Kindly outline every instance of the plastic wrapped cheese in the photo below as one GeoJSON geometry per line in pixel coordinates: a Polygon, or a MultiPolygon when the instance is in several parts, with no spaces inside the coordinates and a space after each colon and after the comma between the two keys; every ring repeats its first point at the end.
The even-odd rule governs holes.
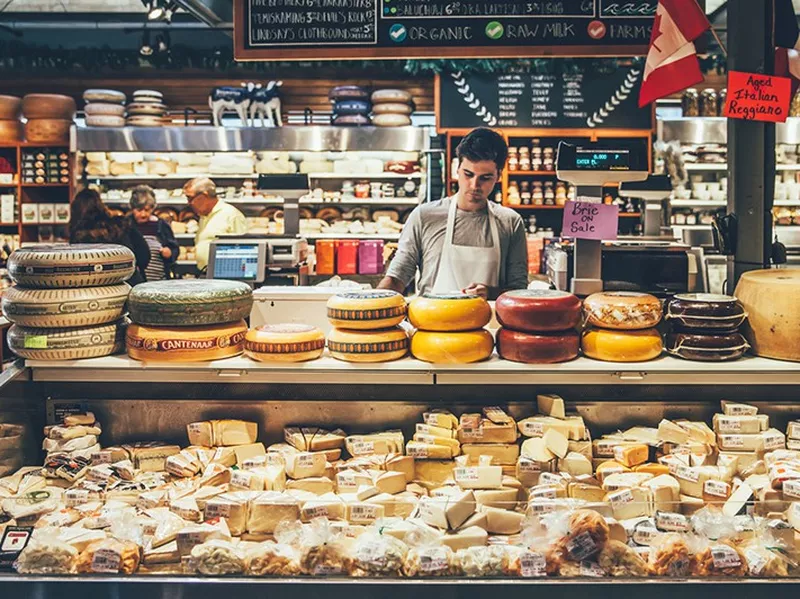
{"type": "Polygon", "coordinates": [[[193,547],[190,558],[190,563],[193,569],[199,573],[208,576],[217,576],[243,574],[246,568],[245,554],[231,542],[215,539],[193,547]]]}
{"type": "Polygon", "coordinates": [[[17,572],[22,574],[39,575],[68,574],[73,573],[78,555],[78,551],[70,545],[59,540],[55,534],[43,534],[32,538],[20,555],[15,565],[17,572]]]}
{"type": "Polygon", "coordinates": [[[603,328],[619,330],[636,330],[654,327],[660,322],[663,312],[662,302],[657,298],[648,294],[633,292],[602,292],[591,295],[584,300],[584,311],[587,323],[591,325],[603,328]]]}

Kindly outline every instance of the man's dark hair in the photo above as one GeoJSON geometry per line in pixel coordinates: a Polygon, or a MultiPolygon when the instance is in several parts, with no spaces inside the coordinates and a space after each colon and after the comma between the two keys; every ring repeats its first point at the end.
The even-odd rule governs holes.
{"type": "Polygon", "coordinates": [[[473,162],[492,160],[496,164],[499,172],[505,167],[508,156],[508,147],[503,137],[498,133],[490,129],[481,127],[474,129],[466,135],[456,148],[456,155],[460,164],[465,158],[473,162]]]}

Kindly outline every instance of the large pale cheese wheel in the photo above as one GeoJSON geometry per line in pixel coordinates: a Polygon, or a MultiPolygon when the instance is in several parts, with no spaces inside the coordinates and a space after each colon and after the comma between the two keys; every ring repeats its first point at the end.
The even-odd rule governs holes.
{"type": "Polygon", "coordinates": [[[327,318],[334,327],[344,329],[371,330],[393,327],[404,320],[407,310],[405,300],[401,294],[390,290],[366,290],[368,291],[343,292],[330,297],[327,303],[327,318]]]}
{"type": "Polygon", "coordinates": [[[372,124],[378,127],[400,127],[409,126],[413,123],[411,119],[408,115],[394,114],[375,114],[372,118],[372,124]]]}
{"type": "Polygon", "coordinates": [[[654,296],[648,294],[636,292],[599,292],[591,295],[584,300],[584,310],[587,323],[601,328],[621,330],[636,330],[654,327],[660,322],[663,312],[662,302],[654,296]]]}
{"type": "Polygon", "coordinates": [[[641,362],[651,360],[660,356],[663,346],[661,337],[657,329],[652,329],[621,331],[602,329],[587,329],[582,335],[582,347],[584,355],[598,360],[612,362],[641,362]]]}
{"type": "Polygon", "coordinates": [[[407,333],[399,327],[377,330],[356,330],[334,329],[328,334],[328,350],[333,357],[346,362],[367,363],[375,363],[392,361],[402,358],[408,353],[409,341],[407,333]]]}
{"type": "Polygon", "coordinates": [[[381,89],[373,92],[370,98],[373,104],[390,103],[400,103],[407,104],[412,101],[412,96],[408,91],[395,89],[381,89]]]}
{"type": "Polygon", "coordinates": [[[319,358],[323,353],[325,346],[325,334],[319,329],[310,325],[291,323],[285,324],[266,325],[249,330],[245,339],[244,350],[245,355],[255,360],[266,362],[272,361],[289,362],[301,362],[319,358]]]}
{"type": "Polygon", "coordinates": [[[84,101],[89,102],[103,102],[123,104],[126,100],[126,95],[122,92],[116,90],[100,89],[87,89],[83,94],[84,101]]]}
{"type": "Polygon", "coordinates": [[[137,285],[130,294],[128,302],[131,320],[138,324],[153,326],[191,326],[212,325],[238,321],[249,316],[253,302],[251,287],[245,283],[235,281],[200,279],[186,279],[184,280],[158,281],[137,285]]]}
{"type": "Polygon", "coordinates": [[[456,293],[454,294],[424,294],[411,301],[408,308],[409,319],[412,325],[418,329],[426,331],[468,331],[481,328],[488,324],[492,315],[491,308],[486,300],[476,295],[456,293]]]}
{"type": "Polygon", "coordinates": [[[23,287],[40,288],[89,287],[119,284],[132,276],[135,269],[135,257],[132,251],[125,246],[108,244],[80,244],[64,245],[43,245],[20,248],[12,253],[8,261],[9,275],[14,282],[23,287]]]}
{"type": "Polygon", "coordinates": [[[743,324],[747,317],[745,310],[735,297],[715,294],[678,294],[667,305],[664,319],[670,323],[674,331],[701,331],[709,333],[735,331],[743,324]]]}
{"type": "Polygon", "coordinates": [[[13,323],[25,326],[49,328],[86,326],[103,324],[117,320],[124,315],[126,301],[131,288],[128,284],[122,283],[118,285],[71,289],[30,289],[14,286],[5,290],[2,296],[2,311],[4,316],[13,323]]]}
{"type": "Polygon", "coordinates": [[[506,292],[497,299],[495,306],[498,322],[505,327],[512,330],[531,333],[542,332],[564,331],[575,327],[580,323],[581,315],[581,301],[573,294],[555,290],[544,290],[525,289],[506,292]]]}
{"type": "Polygon", "coordinates": [[[85,106],[84,111],[87,116],[101,116],[124,117],[126,111],[126,107],[122,105],[107,103],[90,103],[85,106]]]}
{"type": "Polygon", "coordinates": [[[401,103],[384,103],[375,105],[372,109],[373,115],[386,114],[396,114],[408,116],[412,114],[412,108],[409,104],[401,103]]]}
{"type": "Polygon", "coordinates": [[[456,332],[441,332],[417,331],[413,336],[411,342],[411,350],[413,357],[426,362],[442,364],[463,364],[477,362],[490,357],[494,346],[494,341],[490,332],[484,329],[456,332]]]}
{"type": "Polygon", "coordinates": [[[96,115],[86,116],[86,125],[90,127],[116,127],[114,128],[124,127],[126,123],[125,118],[120,116],[94,114],[96,115]]]}
{"type": "Polygon", "coordinates": [[[124,350],[125,342],[125,332],[127,323],[124,319],[114,323],[88,327],[77,327],[50,329],[13,325],[8,332],[8,344],[12,351],[19,356],[27,359],[46,360],[69,360],[99,357],[118,353],[124,350]]]}
{"type": "Polygon", "coordinates": [[[798,326],[798,314],[800,314],[800,269],[777,269],[745,272],[738,282],[735,293],[748,315],[748,319],[742,329],[754,353],[759,356],[792,361],[800,361],[800,326],[798,326]]]}
{"type": "Polygon", "coordinates": [[[243,319],[238,322],[207,326],[187,327],[151,327],[134,324],[130,325],[125,339],[128,355],[136,360],[168,362],[198,362],[222,359],[242,354],[248,327],[243,319]]]}
{"type": "Polygon", "coordinates": [[[498,354],[505,360],[531,364],[545,364],[565,362],[577,358],[580,348],[580,335],[574,330],[550,333],[527,333],[501,328],[497,333],[496,341],[498,354]]]}

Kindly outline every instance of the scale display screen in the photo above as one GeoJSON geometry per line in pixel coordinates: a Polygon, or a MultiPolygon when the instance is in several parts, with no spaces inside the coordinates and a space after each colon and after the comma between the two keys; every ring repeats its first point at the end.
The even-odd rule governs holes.
{"type": "Polygon", "coordinates": [[[221,279],[235,279],[247,281],[256,281],[259,276],[259,244],[223,244],[217,243],[213,266],[213,277],[221,279]]]}
{"type": "Polygon", "coordinates": [[[575,156],[575,169],[585,171],[626,171],[631,170],[631,165],[630,152],[627,150],[595,150],[577,149],[575,156]]]}

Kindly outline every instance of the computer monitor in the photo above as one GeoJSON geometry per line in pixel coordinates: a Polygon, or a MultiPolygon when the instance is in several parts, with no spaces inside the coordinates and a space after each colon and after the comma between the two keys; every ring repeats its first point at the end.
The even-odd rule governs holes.
{"type": "Polygon", "coordinates": [[[207,274],[207,278],[236,280],[255,283],[263,283],[266,277],[266,271],[268,246],[265,240],[218,240],[211,243],[207,274]]]}

